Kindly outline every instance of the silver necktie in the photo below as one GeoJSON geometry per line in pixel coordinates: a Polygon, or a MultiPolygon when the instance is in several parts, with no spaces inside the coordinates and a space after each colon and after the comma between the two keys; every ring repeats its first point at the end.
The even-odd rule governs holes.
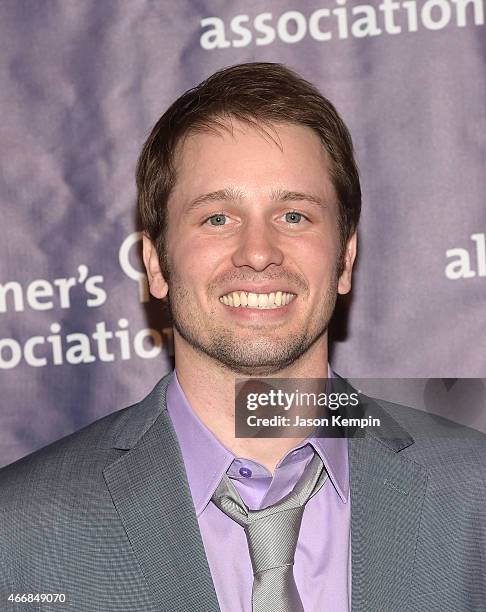
{"type": "Polygon", "coordinates": [[[247,538],[254,576],[252,595],[252,612],[305,612],[295,582],[293,572],[294,557],[302,518],[306,502],[320,490],[328,475],[318,454],[316,452],[292,491],[277,503],[260,510],[249,509],[225,473],[212,498],[217,507],[243,527],[247,538]]]}

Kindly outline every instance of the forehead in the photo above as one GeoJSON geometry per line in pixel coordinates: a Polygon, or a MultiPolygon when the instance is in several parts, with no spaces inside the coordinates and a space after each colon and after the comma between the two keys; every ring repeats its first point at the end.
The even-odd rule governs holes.
{"type": "Polygon", "coordinates": [[[237,186],[241,191],[262,192],[269,189],[285,189],[297,191],[311,190],[318,193],[327,199],[336,197],[329,173],[329,157],[318,135],[308,127],[287,123],[276,123],[257,126],[234,120],[221,126],[189,133],[178,145],[175,156],[176,182],[173,192],[174,196],[191,197],[199,192],[237,186]]]}

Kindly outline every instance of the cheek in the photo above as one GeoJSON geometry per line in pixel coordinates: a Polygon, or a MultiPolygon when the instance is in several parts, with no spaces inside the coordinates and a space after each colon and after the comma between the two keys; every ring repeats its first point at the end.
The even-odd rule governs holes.
{"type": "Polygon", "coordinates": [[[180,280],[185,283],[190,283],[193,287],[206,286],[214,273],[227,258],[220,241],[211,240],[206,237],[195,237],[174,244],[172,250],[172,261],[177,263],[174,268],[180,280]]]}
{"type": "Polygon", "coordinates": [[[321,234],[309,234],[302,240],[294,244],[293,253],[294,259],[310,279],[322,278],[321,279],[332,277],[335,273],[339,251],[339,245],[337,241],[331,237],[325,237],[321,234]]]}

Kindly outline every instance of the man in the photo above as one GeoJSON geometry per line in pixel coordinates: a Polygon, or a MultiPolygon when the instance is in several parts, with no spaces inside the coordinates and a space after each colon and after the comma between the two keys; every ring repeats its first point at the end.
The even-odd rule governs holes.
{"type": "Polygon", "coordinates": [[[361,196],[351,139],[335,109],[315,88],[284,67],[276,64],[244,64],[222,70],[177,100],[156,124],[143,149],[138,168],[139,207],[144,231],[144,258],[152,295],[169,301],[174,326],[175,372],[164,378],[144,401],[110,416],[0,471],[0,578],[2,607],[18,610],[257,612],[278,610],[316,612],[486,611],[486,531],[484,438],[462,427],[452,433],[446,421],[389,404],[368,402],[366,411],[380,418],[381,427],[360,437],[235,437],[235,378],[322,379],[329,377],[327,328],[338,295],[350,292],[361,196]],[[64,594],[63,602],[14,603],[16,594],[64,594]]]}

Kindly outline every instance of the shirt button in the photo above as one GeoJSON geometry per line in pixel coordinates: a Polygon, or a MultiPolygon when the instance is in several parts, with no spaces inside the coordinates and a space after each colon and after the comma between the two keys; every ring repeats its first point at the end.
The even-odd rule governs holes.
{"type": "Polygon", "coordinates": [[[240,475],[246,478],[250,478],[252,475],[252,470],[246,467],[241,467],[239,470],[240,475]]]}

